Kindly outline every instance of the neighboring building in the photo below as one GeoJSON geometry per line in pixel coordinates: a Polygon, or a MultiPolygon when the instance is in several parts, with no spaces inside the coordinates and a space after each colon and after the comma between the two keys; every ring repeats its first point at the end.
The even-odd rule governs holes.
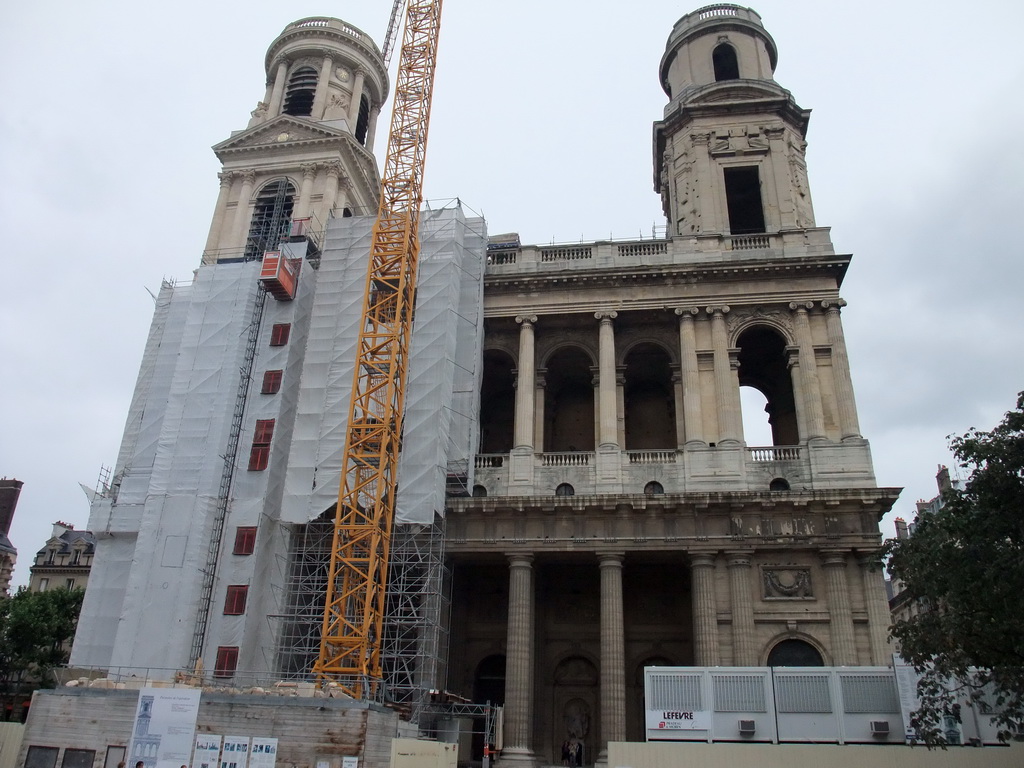
{"type": "Polygon", "coordinates": [[[59,587],[71,589],[80,588],[85,589],[88,581],[95,551],[96,539],[90,531],[77,531],[72,525],[59,521],[53,524],[52,534],[45,546],[36,553],[34,564],[30,568],[29,591],[40,592],[59,587]]]}
{"type": "Polygon", "coordinates": [[[13,571],[17,556],[17,550],[8,538],[21,490],[24,482],[14,479],[1,478],[0,483],[0,594],[8,595],[13,571]]]}
{"type": "MultiPolygon", "coordinates": [[[[654,127],[655,186],[669,223],[664,239],[530,247],[505,234],[487,246],[485,223],[454,208],[426,213],[401,469],[396,542],[426,529],[427,566],[399,570],[392,596],[444,617],[435,627],[416,626],[407,676],[474,701],[504,703],[504,761],[551,763],[570,734],[586,743],[586,763],[608,742],[643,738],[642,670],[650,665],[874,665],[889,663],[885,590],[872,556],[881,542],[877,523],[898,498],[898,489],[877,487],[868,442],[861,436],[842,327],[840,287],[850,262],[815,221],[804,158],[809,114],[773,78],[777,47],[752,9],[720,4],[685,15],[673,28],[659,71],[670,104],[654,127]],[[774,445],[753,447],[744,441],[739,392],[746,385],[766,396],[774,445]],[[431,571],[430,557],[442,556],[451,578],[431,571]]],[[[373,207],[379,181],[369,142],[389,84],[377,47],[367,36],[337,19],[293,22],[272,44],[266,58],[267,91],[246,128],[214,148],[225,168],[207,246],[193,283],[161,288],[110,490],[93,502],[89,526],[100,539],[71,661],[75,666],[138,668],[167,677],[203,663],[214,677],[237,684],[308,674],[316,654],[370,229],[373,207]],[[259,288],[262,254],[270,249],[303,261],[294,292],[272,283],[273,300],[259,288]]]]}

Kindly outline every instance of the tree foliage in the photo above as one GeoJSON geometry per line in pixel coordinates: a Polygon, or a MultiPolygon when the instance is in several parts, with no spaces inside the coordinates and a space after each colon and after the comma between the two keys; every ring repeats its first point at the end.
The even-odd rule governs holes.
{"type": "Polygon", "coordinates": [[[989,433],[974,428],[950,440],[951,451],[969,476],[962,489],[951,488],[942,495],[943,506],[937,511],[919,516],[912,536],[889,542],[884,549],[892,576],[904,582],[909,599],[917,601],[920,613],[894,625],[890,633],[900,644],[901,654],[921,675],[918,690],[921,705],[911,722],[927,745],[943,745],[942,715],[960,716],[956,698],[973,700],[981,712],[993,711],[1003,739],[1024,740],[1024,393],[1019,394],[1016,407],[989,433]]]}
{"type": "Polygon", "coordinates": [[[31,592],[22,587],[13,597],[0,599],[0,683],[6,703],[12,703],[14,697],[28,693],[37,688],[50,687],[54,684],[53,669],[68,663],[70,645],[75,631],[84,593],[83,589],[58,588],[41,592],[31,592]]]}

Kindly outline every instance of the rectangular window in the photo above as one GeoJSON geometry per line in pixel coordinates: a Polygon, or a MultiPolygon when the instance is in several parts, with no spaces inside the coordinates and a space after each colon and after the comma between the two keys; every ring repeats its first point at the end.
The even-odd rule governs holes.
{"type": "Polygon", "coordinates": [[[66,580],[66,588],[70,590],[75,588],[75,579],[71,578],[70,578],[66,580]]]}
{"type": "Polygon", "coordinates": [[[272,439],[275,422],[274,418],[266,420],[257,420],[255,428],[248,469],[252,471],[261,471],[266,469],[269,463],[270,445],[272,439]]]}
{"type": "Polygon", "coordinates": [[[44,592],[48,589],[49,583],[49,578],[44,577],[39,579],[39,591],[44,592]]]}
{"type": "Polygon", "coordinates": [[[291,323],[273,324],[271,333],[270,346],[282,346],[287,344],[289,339],[291,323]]]}
{"type": "Polygon", "coordinates": [[[110,745],[107,748],[105,760],[104,764],[104,768],[117,768],[118,764],[125,759],[126,751],[126,746],[110,745]]]}
{"type": "Polygon", "coordinates": [[[236,528],[236,533],[233,551],[234,555],[250,555],[254,552],[257,529],[256,526],[241,526],[236,528]]]}
{"type": "Polygon", "coordinates": [[[72,554],[72,558],[71,565],[80,565],[81,551],[76,549],[72,554]]]}
{"type": "Polygon", "coordinates": [[[63,768],[92,768],[95,757],[95,751],[85,749],[65,748],[61,764],[63,768]]]}
{"type": "Polygon", "coordinates": [[[765,233],[765,222],[762,202],[758,166],[724,168],[724,175],[730,231],[734,235],[765,233]]]}
{"type": "Polygon", "coordinates": [[[229,585],[227,588],[226,597],[223,614],[226,615],[240,615],[244,614],[246,605],[248,585],[229,585]]]}
{"type": "Polygon", "coordinates": [[[28,748],[25,761],[25,768],[55,768],[59,751],[59,748],[46,746],[30,745],[28,748]]]}
{"type": "Polygon", "coordinates": [[[267,370],[264,374],[261,394],[274,394],[280,391],[283,374],[283,370],[267,370]]]}
{"type": "Polygon", "coordinates": [[[216,660],[213,675],[215,677],[231,677],[236,671],[239,649],[237,646],[222,646],[217,648],[216,660]]]}

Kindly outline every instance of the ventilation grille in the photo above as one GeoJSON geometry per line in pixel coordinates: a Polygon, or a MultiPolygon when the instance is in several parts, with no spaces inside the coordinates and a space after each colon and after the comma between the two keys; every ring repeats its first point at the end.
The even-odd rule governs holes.
{"type": "Polygon", "coordinates": [[[654,710],[672,710],[695,711],[703,710],[701,691],[701,674],[683,674],[659,674],[651,676],[648,708],[654,710]]]}
{"type": "Polygon", "coordinates": [[[897,692],[893,678],[887,675],[843,675],[840,679],[844,712],[849,714],[868,713],[887,713],[898,714],[900,710],[897,692]]]}
{"type": "Polygon", "coordinates": [[[828,675],[794,675],[792,676],[776,676],[775,686],[778,712],[783,713],[827,713],[832,712],[830,697],[828,675]]]}
{"type": "Polygon", "coordinates": [[[713,675],[713,683],[715,712],[767,712],[764,676],[754,675],[713,675]]]}

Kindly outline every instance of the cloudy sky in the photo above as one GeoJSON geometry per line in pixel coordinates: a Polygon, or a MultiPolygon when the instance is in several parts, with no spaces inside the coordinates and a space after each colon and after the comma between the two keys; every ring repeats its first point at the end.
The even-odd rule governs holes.
{"type": "MultiPolygon", "coordinates": [[[[11,537],[20,554],[14,583],[27,583],[29,564],[57,519],[85,528],[89,509],[78,483],[94,485],[101,467],[114,462],[157,290],[163,278],[188,281],[201,256],[217,192],[217,163],[209,147],[244,126],[264,90],[264,50],[289,21],[312,15],[337,15],[382,41],[392,1],[285,3],[257,0],[155,5],[106,0],[91,3],[17,0],[0,5],[0,223],[6,238],[0,316],[0,475],[25,481],[11,537]]],[[[915,499],[933,497],[936,465],[948,461],[946,435],[995,424],[1024,387],[1024,236],[1014,228],[1024,217],[1024,74],[1018,31],[1024,26],[1024,4],[1016,0],[978,0],[973,2],[763,0],[755,6],[780,49],[776,80],[812,113],[808,159],[817,223],[831,228],[836,251],[855,255],[841,294],[849,303],[844,319],[863,432],[871,441],[879,485],[907,488],[883,528],[898,514],[911,517],[915,499]]],[[[437,200],[458,197],[488,218],[490,232],[518,231],[526,243],[647,235],[664,221],[652,185],[650,129],[666,103],[656,72],[672,23],[699,4],[646,0],[626,4],[601,0],[445,0],[425,196],[437,200]]],[[[378,146],[384,146],[387,120],[380,120],[378,146]]]]}

